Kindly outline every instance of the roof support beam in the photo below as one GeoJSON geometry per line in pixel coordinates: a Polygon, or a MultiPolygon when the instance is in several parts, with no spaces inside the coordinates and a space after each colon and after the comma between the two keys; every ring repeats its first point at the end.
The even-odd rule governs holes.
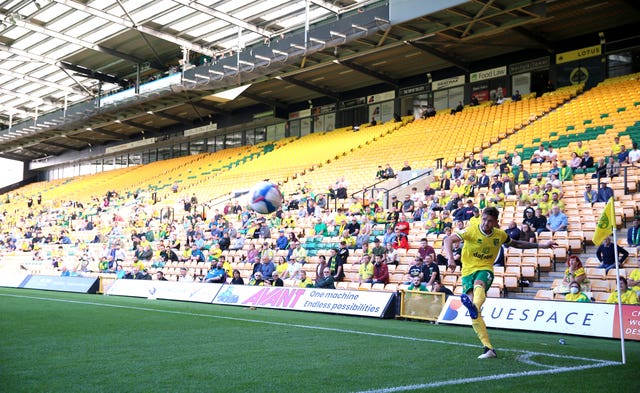
{"type": "Polygon", "coordinates": [[[143,124],[129,120],[123,120],[122,123],[146,131],[154,132],[158,132],[159,131],[157,128],[153,127],[143,124]]]}
{"type": "Polygon", "coordinates": [[[341,10],[340,7],[334,5],[326,1],[320,0],[310,0],[310,2],[328,10],[336,14],[340,14],[341,10]]]}
{"type": "Polygon", "coordinates": [[[483,6],[473,18],[473,20],[468,23],[464,31],[461,36],[462,38],[468,35],[477,19],[481,17],[484,12],[489,8],[494,1],[495,0],[490,0],[485,3],[484,4],[483,6]]]}
{"type": "Polygon", "coordinates": [[[346,61],[334,60],[334,63],[339,64],[358,72],[369,76],[382,81],[387,84],[391,85],[395,88],[399,88],[399,83],[398,81],[383,74],[372,70],[352,62],[346,61]]]}
{"type": "Polygon", "coordinates": [[[283,102],[262,96],[250,93],[245,91],[241,95],[254,101],[265,104],[266,105],[274,107],[286,108],[287,104],[283,102]]]}
{"type": "Polygon", "coordinates": [[[287,77],[277,76],[276,79],[278,79],[314,92],[339,100],[340,97],[339,93],[320,87],[314,85],[291,77],[287,77]]]}
{"type": "Polygon", "coordinates": [[[75,150],[77,148],[68,145],[51,141],[43,141],[39,143],[41,143],[46,145],[50,145],[52,146],[61,148],[66,150],[73,149],[75,150]]]}
{"type": "Polygon", "coordinates": [[[465,63],[453,57],[448,55],[441,51],[424,44],[413,42],[408,41],[407,44],[412,46],[424,52],[440,58],[452,64],[466,72],[470,72],[469,66],[465,63]]]}
{"type": "Polygon", "coordinates": [[[43,150],[35,147],[23,147],[23,149],[33,151],[37,153],[48,155],[52,154],[52,152],[43,150]]]}
{"type": "Polygon", "coordinates": [[[180,123],[191,123],[191,120],[174,115],[159,111],[157,112],[153,112],[153,115],[167,119],[180,123]]]}
{"type": "Polygon", "coordinates": [[[75,88],[62,85],[42,79],[33,77],[32,76],[1,68],[0,69],[0,74],[7,75],[17,79],[23,79],[23,80],[39,84],[45,86],[57,89],[71,94],[90,95],[84,90],[75,88]]]}
{"type": "Polygon", "coordinates": [[[174,2],[196,10],[205,14],[219,19],[242,28],[258,34],[265,37],[270,37],[271,33],[264,29],[251,24],[220,11],[216,10],[192,0],[173,0],[174,2]]]}
{"type": "MultiPolygon", "coordinates": [[[[21,20],[16,20],[15,25],[38,33],[65,41],[82,47],[129,61],[135,64],[141,64],[148,61],[113,49],[111,49],[98,44],[87,41],[68,35],[34,24],[21,20]]],[[[165,69],[164,65],[154,62],[149,62],[153,67],[160,70],[165,69]]],[[[0,14],[0,16],[7,17],[3,14],[0,14]]]]}
{"type": "Polygon", "coordinates": [[[111,137],[113,139],[120,140],[124,140],[128,139],[128,137],[122,134],[120,134],[116,132],[111,131],[102,129],[91,129],[91,131],[107,136],[111,137]]]}

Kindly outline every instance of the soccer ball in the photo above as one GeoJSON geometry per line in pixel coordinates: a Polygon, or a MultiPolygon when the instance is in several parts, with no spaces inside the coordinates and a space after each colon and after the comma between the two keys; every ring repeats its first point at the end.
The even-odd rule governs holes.
{"type": "Polygon", "coordinates": [[[261,214],[267,214],[272,213],[280,207],[282,203],[282,195],[278,187],[274,183],[263,181],[256,184],[250,192],[250,198],[249,207],[254,211],[261,214]]]}

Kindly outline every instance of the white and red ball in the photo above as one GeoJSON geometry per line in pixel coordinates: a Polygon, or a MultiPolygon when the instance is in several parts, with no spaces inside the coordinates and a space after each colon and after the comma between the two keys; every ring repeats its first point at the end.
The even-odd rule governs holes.
{"type": "Polygon", "coordinates": [[[255,185],[250,192],[250,196],[249,207],[254,211],[261,214],[267,214],[275,212],[281,205],[283,200],[281,192],[277,185],[263,180],[255,185]]]}

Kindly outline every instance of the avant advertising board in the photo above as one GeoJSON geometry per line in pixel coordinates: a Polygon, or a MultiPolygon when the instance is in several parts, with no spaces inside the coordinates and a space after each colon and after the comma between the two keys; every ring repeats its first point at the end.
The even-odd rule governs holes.
{"type": "Polygon", "coordinates": [[[387,309],[394,294],[386,292],[366,291],[351,291],[343,290],[285,287],[244,286],[224,285],[212,303],[231,305],[260,307],[304,311],[319,312],[376,317],[382,317],[387,309]]]}
{"type": "Polygon", "coordinates": [[[27,279],[29,275],[27,273],[7,271],[3,271],[0,275],[0,287],[9,287],[16,288],[21,287],[23,282],[27,279]]]}

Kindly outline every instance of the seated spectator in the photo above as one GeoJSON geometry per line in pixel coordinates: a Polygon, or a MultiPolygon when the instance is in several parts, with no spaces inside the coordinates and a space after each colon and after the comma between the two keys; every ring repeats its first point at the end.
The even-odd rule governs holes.
{"type": "Polygon", "coordinates": [[[441,277],[440,278],[440,273],[438,265],[432,255],[433,254],[428,254],[424,261],[422,265],[422,279],[427,285],[429,287],[436,281],[440,281],[441,277]]]}
{"type": "Polygon", "coordinates": [[[567,260],[566,264],[567,266],[564,273],[562,282],[560,285],[553,289],[554,293],[565,294],[570,292],[570,284],[574,282],[582,287],[587,288],[589,283],[586,273],[581,261],[577,255],[571,255],[567,260]]]}
{"type": "Polygon", "coordinates": [[[598,268],[604,268],[608,272],[610,269],[615,268],[616,257],[615,253],[615,249],[617,248],[618,258],[619,265],[622,265],[628,256],[629,254],[624,248],[619,246],[615,247],[610,237],[606,237],[596,250],[596,255],[601,264],[598,268]]]}
{"type": "Polygon", "coordinates": [[[621,145],[620,147],[621,149],[617,156],[617,162],[622,165],[626,165],[629,164],[629,151],[626,150],[626,146],[625,145],[621,145]]]}
{"type": "Polygon", "coordinates": [[[522,233],[520,229],[515,221],[510,221],[508,228],[504,230],[509,236],[512,239],[516,240],[520,240],[522,233]]]}
{"type": "Polygon", "coordinates": [[[519,90],[516,90],[514,94],[512,96],[512,101],[516,102],[521,100],[522,98],[520,93],[519,90]]]}
{"type": "Polygon", "coordinates": [[[520,235],[519,240],[521,240],[533,243],[537,243],[537,241],[536,232],[531,228],[529,224],[525,223],[523,223],[520,230],[520,235]]]}
{"type": "Polygon", "coordinates": [[[589,297],[585,293],[580,290],[580,284],[574,281],[569,284],[569,292],[565,296],[565,301],[580,302],[590,302],[589,297]]]}
{"type": "Polygon", "coordinates": [[[593,157],[591,157],[588,151],[585,151],[582,155],[581,160],[581,164],[580,162],[579,168],[583,170],[583,173],[585,173],[590,169],[594,167],[594,162],[593,157]]]}
{"type": "Polygon", "coordinates": [[[306,271],[302,270],[301,272],[300,270],[300,277],[295,284],[297,286],[301,288],[313,288],[315,285],[312,279],[308,277],[307,276],[306,271]]]}
{"type": "Polygon", "coordinates": [[[637,258],[637,267],[629,273],[628,278],[628,284],[637,294],[640,298],[640,258],[637,258]]]}
{"type": "Polygon", "coordinates": [[[455,108],[451,110],[451,115],[455,115],[457,113],[462,111],[463,109],[463,105],[461,101],[459,101],[459,103],[455,108]]]}
{"type": "Polygon", "coordinates": [[[536,208],[535,212],[535,216],[533,220],[533,227],[538,234],[542,232],[548,231],[547,226],[547,218],[542,213],[542,209],[540,208],[536,208]]]}
{"type": "Polygon", "coordinates": [[[412,169],[408,162],[409,161],[404,161],[403,168],[402,166],[401,171],[411,171],[412,169]]]}
{"type": "Polygon", "coordinates": [[[389,273],[388,268],[386,264],[382,255],[380,255],[375,257],[373,280],[374,284],[378,283],[382,283],[386,284],[389,283],[389,273]]]}
{"type": "Polygon", "coordinates": [[[577,170],[581,168],[582,163],[582,159],[578,155],[576,152],[572,152],[571,155],[571,159],[569,163],[568,164],[571,169],[574,173],[577,173],[577,170]]]}
{"type": "Polygon", "coordinates": [[[271,280],[269,280],[265,281],[265,284],[270,285],[276,287],[283,287],[284,285],[283,281],[280,277],[277,271],[274,271],[272,274],[271,280]]]}
{"type": "Polygon", "coordinates": [[[636,165],[640,163],[640,149],[638,149],[638,144],[637,142],[633,142],[631,151],[629,151],[628,160],[629,164],[634,165],[636,165]]]}
{"type": "Polygon", "coordinates": [[[453,292],[439,281],[434,281],[433,285],[432,286],[432,292],[436,292],[443,293],[445,296],[445,301],[449,296],[453,295],[453,292]]]}
{"type": "Polygon", "coordinates": [[[388,243],[386,246],[385,260],[387,264],[388,265],[392,265],[397,266],[399,263],[399,259],[397,250],[394,247],[394,243],[388,243]]]}
{"type": "Polygon", "coordinates": [[[250,280],[248,285],[255,286],[264,286],[265,284],[265,282],[260,271],[256,271],[253,276],[250,280]]]}
{"type": "Polygon", "coordinates": [[[331,271],[329,267],[326,267],[323,271],[323,277],[317,280],[315,287],[318,288],[335,289],[335,281],[331,271]]]}
{"type": "Polygon", "coordinates": [[[186,267],[181,267],[177,278],[177,281],[182,282],[192,282],[195,280],[194,279],[190,274],[189,276],[188,271],[186,267]]]}
{"type": "Polygon", "coordinates": [[[632,226],[627,230],[627,245],[629,246],[636,247],[640,247],[640,219],[636,217],[637,218],[634,218],[632,226]]]}
{"type": "Polygon", "coordinates": [[[425,282],[421,281],[420,277],[413,277],[411,281],[411,283],[407,288],[408,291],[414,291],[429,292],[428,286],[425,282]]]}
{"type": "Polygon", "coordinates": [[[605,180],[601,180],[597,195],[597,202],[608,202],[610,198],[614,197],[614,193],[612,188],[608,187],[607,183],[605,180]]]}
{"type": "Polygon", "coordinates": [[[553,163],[557,162],[558,156],[557,151],[554,150],[552,145],[550,143],[548,146],[547,156],[546,154],[545,160],[548,162],[552,162],[553,163]]]}
{"type": "Polygon", "coordinates": [[[553,232],[562,231],[566,231],[568,228],[568,217],[562,212],[560,210],[559,206],[556,205],[551,208],[551,213],[547,220],[547,230],[553,232]]]}
{"type": "Polygon", "coordinates": [[[477,106],[479,105],[479,101],[477,97],[474,95],[472,95],[470,101],[470,106],[477,106]]]}
{"type": "Polygon", "coordinates": [[[616,177],[620,175],[621,166],[620,162],[616,161],[615,161],[613,157],[609,157],[608,164],[607,162],[606,169],[606,176],[611,178],[616,177]]]}
{"type": "MultiPolygon", "coordinates": [[[[629,287],[628,289],[628,284],[626,278],[622,277],[619,277],[619,290],[622,304],[627,304],[636,305],[640,304],[637,293],[629,287]]],[[[610,295],[606,303],[614,304],[618,303],[618,290],[614,290],[610,295]]]]}
{"type": "Polygon", "coordinates": [[[234,269],[233,272],[233,276],[231,280],[230,284],[235,285],[244,285],[244,281],[242,277],[241,276],[240,272],[238,269],[234,269]]]}
{"type": "Polygon", "coordinates": [[[540,148],[534,152],[531,158],[531,163],[536,163],[540,164],[546,161],[546,157],[548,156],[548,152],[547,152],[542,144],[538,147],[540,148]]]}
{"type": "Polygon", "coordinates": [[[517,184],[529,184],[531,177],[528,171],[524,169],[523,165],[521,164],[517,166],[518,170],[515,174],[514,177],[513,181],[517,184]]]}
{"type": "Polygon", "coordinates": [[[586,184],[585,186],[585,190],[583,195],[585,203],[586,202],[592,204],[598,201],[598,193],[594,190],[592,189],[592,185],[590,184],[586,184]]]}
{"type": "Polygon", "coordinates": [[[358,273],[358,279],[359,283],[372,283],[374,275],[374,268],[370,255],[364,254],[361,259],[358,273]]]}
{"type": "Polygon", "coordinates": [[[385,179],[395,178],[395,174],[393,170],[390,165],[391,164],[386,164],[383,174],[382,178],[385,179]]]}
{"type": "Polygon", "coordinates": [[[561,183],[563,182],[572,180],[574,172],[572,168],[568,166],[567,161],[562,159],[561,164],[559,170],[558,178],[561,183]]]}
{"type": "Polygon", "coordinates": [[[203,281],[206,283],[218,283],[225,284],[227,279],[226,271],[223,266],[223,262],[219,260],[216,264],[212,264],[212,268],[206,274],[203,281]]]}

